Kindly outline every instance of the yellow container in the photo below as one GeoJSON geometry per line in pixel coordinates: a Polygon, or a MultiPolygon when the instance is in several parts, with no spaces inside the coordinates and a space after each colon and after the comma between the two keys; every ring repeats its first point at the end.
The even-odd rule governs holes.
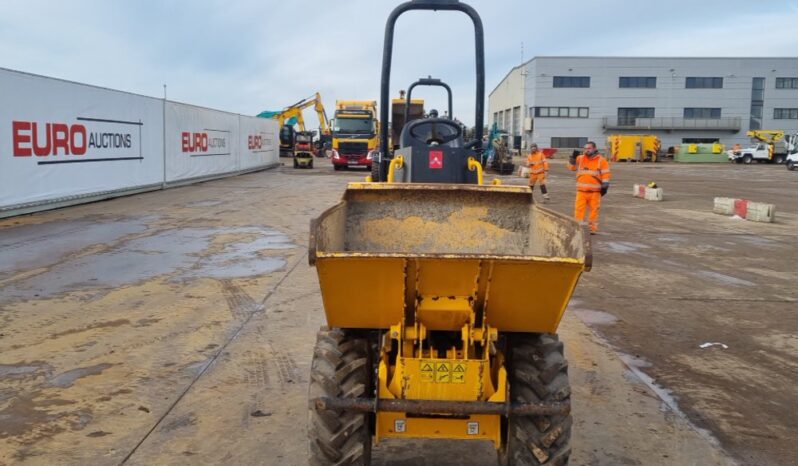
{"type": "MultiPolygon", "coordinates": [[[[529,187],[432,184],[350,183],[341,202],[323,213],[311,226],[310,263],[317,268],[327,321],[330,327],[386,329],[404,320],[405,309],[416,310],[418,297],[468,297],[476,308],[484,309],[488,325],[501,331],[518,332],[555,332],[581,273],[591,267],[589,235],[586,228],[571,218],[535,205],[529,187]]],[[[462,323],[453,315],[440,315],[437,325],[457,330],[462,323]]]]}
{"type": "Polygon", "coordinates": [[[661,143],[658,137],[654,135],[612,135],[608,137],[608,151],[613,161],[656,161],[658,153],[661,147],[661,143]]]}

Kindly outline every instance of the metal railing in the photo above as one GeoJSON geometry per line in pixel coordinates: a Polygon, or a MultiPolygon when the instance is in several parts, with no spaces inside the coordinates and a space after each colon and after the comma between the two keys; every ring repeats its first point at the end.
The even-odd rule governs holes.
{"type": "Polygon", "coordinates": [[[629,118],[607,117],[603,117],[603,128],[608,129],[628,129],[651,130],[704,130],[727,131],[737,132],[741,130],[742,122],[740,117],[733,117],[701,119],[691,119],[680,117],[629,118]]]}

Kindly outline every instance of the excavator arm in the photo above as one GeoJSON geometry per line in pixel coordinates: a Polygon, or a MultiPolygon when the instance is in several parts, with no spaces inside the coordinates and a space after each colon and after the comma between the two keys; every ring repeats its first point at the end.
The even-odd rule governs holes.
{"type": "Polygon", "coordinates": [[[305,131],[305,125],[302,112],[307,108],[313,106],[319,118],[319,127],[322,134],[330,134],[330,127],[326,112],[321,99],[320,92],[297,102],[285,108],[279,112],[263,112],[261,115],[275,119],[280,122],[280,127],[284,126],[289,119],[295,118],[299,127],[300,131],[305,131]]]}

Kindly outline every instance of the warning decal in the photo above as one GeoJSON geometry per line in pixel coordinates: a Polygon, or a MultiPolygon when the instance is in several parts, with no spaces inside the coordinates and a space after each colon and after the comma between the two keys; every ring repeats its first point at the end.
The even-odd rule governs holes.
{"type": "Polygon", "coordinates": [[[453,383],[465,383],[465,377],[466,365],[463,363],[455,363],[453,365],[451,379],[453,383]]]}
{"type": "Polygon", "coordinates": [[[435,380],[434,371],[434,363],[422,361],[420,366],[421,368],[420,373],[421,371],[421,382],[432,382],[435,380]]]}
{"type": "Polygon", "coordinates": [[[451,363],[441,362],[436,364],[435,381],[438,383],[449,383],[451,380],[451,363]]]}
{"type": "Polygon", "coordinates": [[[465,376],[467,369],[467,364],[463,361],[458,361],[420,360],[420,366],[421,382],[448,383],[465,383],[465,376]]]}

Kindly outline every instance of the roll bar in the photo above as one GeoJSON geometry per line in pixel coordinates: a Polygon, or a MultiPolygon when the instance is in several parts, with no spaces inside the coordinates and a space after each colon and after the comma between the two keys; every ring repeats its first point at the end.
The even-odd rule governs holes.
{"type": "Polygon", "coordinates": [[[405,124],[408,122],[412,91],[417,85],[428,86],[436,86],[445,88],[448,95],[448,114],[450,119],[453,119],[452,90],[448,85],[439,79],[429,77],[427,78],[422,78],[410,85],[407,92],[406,105],[404,111],[404,120],[405,124]]]}
{"type": "Polygon", "coordinates": [[[475,33],[476,71],[475,138],[475,148],[480,149],[483,134],[485,81],[484,46],[484,32],[482,22],[480,17],[474,8],[457,0],[411,0],[397,6],[391,13],[386,22],[381,75],[380,115],[381,132],[380,139],[380,157],[383,161],[388,153],[388,132],[389,108],[390,79],[392,60],[394,31],[396,21],[403,13],[413,10],[428,10],[459,11],[468,15],[473,22],[475,33]]]}

